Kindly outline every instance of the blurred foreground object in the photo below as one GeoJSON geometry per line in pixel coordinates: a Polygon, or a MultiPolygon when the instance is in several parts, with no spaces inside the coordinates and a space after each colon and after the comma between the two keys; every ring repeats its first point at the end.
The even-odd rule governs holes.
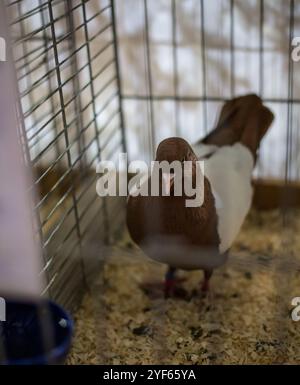
{"type": "MultiPolygon", "coordinates": [[[[0,194],[0,296],[8,296],[37,297],[42,293],[41,267],[37,239],[34,229],[33,207],[32,196],[29,192],[29,178],[26,164],[28,160],[24,159],[22,144],[22,121],[16,96],[16,84],[13,71],[14,65],[9,51],[7,57],[7,62],[0,62],[0,82],[1,86],[0,103],[1,128],[0,133],[0,179],[1,183],[0,194]]],[[[8,47],[10,46],[5,17],[5,7],[3,6],[0,13],[0,36],[4,36],[8,47]]]]}
{"type": "Polygon", "coordinates": [[[34,365],[57,364],[63,364],[66,358],[70,348],[73,329],[73,322],[69,315],[59,306],[53,302],[49,301],[43,301],[35,303],[8,301],[6,309],[7,315],[7,320],[0,325],[0,334],[2,346],[4,353],[0,361],[2,364],[19,365],[34,365]]]}

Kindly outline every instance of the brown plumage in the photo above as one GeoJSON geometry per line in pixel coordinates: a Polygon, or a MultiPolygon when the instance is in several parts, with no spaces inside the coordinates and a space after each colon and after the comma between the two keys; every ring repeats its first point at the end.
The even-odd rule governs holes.
{"type": "MultiPolygon", "coordinates": [[[[208,281],[214,268],[225,262],[227,255],[227,250],[220,251],[221,242],[218,227],[217,201],[210,181],[205,174],[204,183],[204,204],[199,207],[185,207],[186,195],[175,196],[171,186],[170,196],[129,196],[127,210],[127,224],[131,237],[149,257],[169,265],[166,283],[166,294],[169,294],[174,285],[174,272],[176,268],[190,269],[199,268],[204,270],[205,278],[202,290],[208,290],[208,281]]],[[[195,148],[213,148],[203,157],[208,158],[213,157],[217,150],[225,146],[232,146],[237,143],[249,150],[255,162],[261,140],[267,131],[273,120],[273,115],[268,108],[263,105],[261,99],[255,95],[248,95],[227,101],[222,108],[216,128],[202,140],[195,144],[195,148]]],[[[168,138],[161,142],[157,149],[155,160],[171,162],[175,160],[195,162],[199,159],[192,147],[183,138],[168,138]]],[[[193,184],[195,176],[195,167],[193,167],[193,184]]],[[[160,188],[163,183],[160,177],[160,188]]]]}

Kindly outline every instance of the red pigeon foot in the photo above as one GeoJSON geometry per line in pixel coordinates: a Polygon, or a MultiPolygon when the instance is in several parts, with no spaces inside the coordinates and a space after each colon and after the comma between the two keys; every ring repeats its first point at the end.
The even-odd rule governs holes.
{"type": "Polygon", "coordinates": [[[209,270],[204,270],[204,279],[201,288],[201,292],[202,296],[206,296],[210,290],[210,284],[209,286],[210,279],[212,275],[213,271],[209,270]]]}
{"type": "Polygon", "coordinates": [[[172,297],[173,298],[188,299],[188,292],[180,285],[187,279],[183,278],[174,278],[172,281],[168,279],[168,284],[165,280],[164,282],[158,281],[148,281],[141,284],[140,287],[142,290],[149,298],[154,299],[162,298],[163,297],[168,298],[172,297]]]}
{"type": "Polygon", "coordinates": [[[202,294],[207,294],[209,291],[210,287],[209,283],[209,279],[207,279],[205,278],[202,284],[201,289],[202,294]]]}
{"type": "Polygon", "coordinates": [[[172,278],[170,279],[166,279],[164,283],[164,292],[165,298],[171,298],[169,297],[179,298],[183,298],[183,299],[187,298],[187,292],[180,284],[186,280],[185,278],[172,278]]]}

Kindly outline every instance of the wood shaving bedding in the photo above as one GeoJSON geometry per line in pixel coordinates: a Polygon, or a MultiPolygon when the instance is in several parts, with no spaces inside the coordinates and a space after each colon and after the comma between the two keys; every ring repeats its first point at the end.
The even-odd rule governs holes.
{"type": "Polygon", "coordinates": [[[130,241],[127,236],[112,250],[112,258],[106,263],[101,282],[94,286],[84,299],[81,307],[75,316],[76,330],[72,349],[67,364],[159,364],[270,364],[279,363],[300,364],[300,322],[293,321],[291,317],[291,299],[300,295],[300,259],[298,255],[300,251],[300,211],[295,211],[290,219],[288,228],[282,229],[282,217],[278,211],[266,212],[258,212],[252,211],[231,251],[231,256],[227,264],[214,272],[211,282],[212,291],[209,297],[202,298],[197,294],[191,293],[199,288],[203,273],[199,271],[179,273],[187,279],[182,285],[191,295],[188,300],[178,299],[151,298],[140,288],[140,284],[150,279],[163,279],[166,267],[143,259],[140,252],[130,241]]]}

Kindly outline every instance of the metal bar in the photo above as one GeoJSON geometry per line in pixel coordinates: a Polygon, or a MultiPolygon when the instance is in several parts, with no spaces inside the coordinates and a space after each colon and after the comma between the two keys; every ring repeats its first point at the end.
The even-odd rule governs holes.
{"type": "MultiPolygon", "coordinates": [[[[85,146],[85,136],[80,134],[83,127],[82,109],[82,105],[81,96],[79,92],[80,86],[78,75],[81,70],[78,63],[77,59],[77,55],[73,55],[76,45],[76,37],[74,33],[73,33],[70,40],[69,49],[71,53],[72,58],[71,62],[72,72],[78,74],[73,80],[73,88],[75,96],[75,120],[76,128],[78,139],[78,149],[79,155],[85,146]]],[[[67,0],[66,6],[66,10],[68,25],[69,30],[74,30],[74,24],[72,6],[71,0],[67,0]]],[[[87,161],[86,153],[84,153],[84,159],[80,161],[80,165],[81,179],[83,180],[84,167],[87,161]]],[[[80,2],[78,6],[81,6],[80,2]]]]}
{"type": "MultiPolygon", "coordinates": [[[[258,51],[259,57],[259,77],[258,81],[259,85],[259,94],[261,98],[263,98],[264,88],[264,0],[260,0],[259,6],[260,4],[259,23],[259,53],[258,51]]],[[[258,174],[263,174],[263,166],[261,158],[262,157],[258,157],[257,162],[257,168],[258,174]]]]}
{"type": "Polygon", "coordinates": [[[203,116],[204,132],[207,133],[208,127],[208,121],[207,100],[207,83],[206,62],[206,50],[205,29],[205,15],[204,0],[201,0],[200,2],[201,22],[201,46],[202,60],[203,91],[203,116]]]}
{"type": "Polygon", "coordinates": [[[115,64],[115,68],[117,76],[117,84],[119,108],[120,122],[120,126],[122,137],[122,144],[123,152],[127,152],[126,136],[125,127],[125,121],[123,111],[123,102],[122,87],[121,74],[119,58],[118,39],[117,29],[116,24],[117,23],[115,9],[115,1],[111,0],[111,15],[112,25],[114,48],[115,64]]]}
{"type": "Polygon", "coordinates": [[[230,83],[231,93],[231,97],[234,97],[235,93],[235,58],[234,51],[235,47],[234,34],[234,0],[230,0],[230,70],[231,76],[230,83]]]}
{"type": "MultiPolygon", "coordinates": [[[[262,100],[268,103],[279,103],[284,104],[289,103],[300,104],[300,99],[282,98],[273,98],[267,97],[262,100]]],[[[149,95],[126,94],[124,94],[122,99],[135,100],[149,100],[149,95]]],[[[178,100],[186,102],[191,102],[204,101],[203,96],[179,96],[178,100]]],[[[208,96],[207,95],[206,100],[210,102],[222,102],[230,100],[230,97],[208,96]]],[[[174,100],[174,95],[152,95],[152,99],[156,101],[167,100],[174,100]]]]}
{"type": "MultiPolygon", "coordinates": [[[[29,76],[27,77],[26,78],[26,87],[30,87],[31,83],[31,77],[29,76]]],[[[19,2],[17,6],[18,14],[21,14],[22,10],[21,9],[21,5],[19,2]]],[[[22,54],[25,55],[26,53],[26,47],[24,44],[22,47],[22,54]]],[[[28,63],[27,65],[26,60],[24,60],[24,67],[23,67],[25,70],[26,71],[28,67],[28,63]]],[[[21,23],[20,26],[21,33],[23,32],[24,28],[23,23],[21,23]]],[[[30,161],[30,156],[28,157],[29,161],[30,161]]],[[[26,132],[25,134],[25,139],[26,137],[26,132]]],[[[25,130],[25,126],[24,124],[24,128],[25,130]]],[[[31,97],[30,100],[31,102],[31,97]]],[[[21,110],[22,112],[22,109],[21,110]]]]}
{"type": "MultiPolygon", "coordinates": [[[[92,80],[90,84],[91,93],[93,102],[92,105],[94,120],[95,133],[97,141],[98,155],[98,160],[101,161],[101,148],[99,136],[99,132],[98,121],[96,117],[96,111],[95,98],[96,96],[93,81],[94,80],[93,75],[91,63],[90,41],[89,37],[89,33],[87,23],[86,6],[83,0],[82,5],[83,18],[85,24],[84,31],[85,35],[85,39],[88,43],[87,47],[87,51],[89,66],[89,75],[92,80]]],[[[110,232],[109,227],[108,214],[108,210],[106,206],[106,202],[104,200],[103,204],[103,208],[104,214],[103,218],[105,231],[105,242],[109,244],[109,234],[110,232]]],[[[112,25],[112,23],[109,24],[112,25]]]]}
{"type": "MultiPolygon", "coordinates": [[[[294,33],[295,21],[295,16],[294,12],[295,8],[295,4],[294,0],[290,0],[289,29],[288,42],[289,46],[288,67],[288,85],[287,83],[288,99],[292,101],[287,103],[287,120],[286,143],[285,175],[285,190],[287,193],[291,175],[290,176],[292,161],[292,149],[293,127],[293,89],[294,69],[292,57],[292,41],[294,33]]],[[[290,256],[284,253],[282,254],[282,260],[276,267],[276,274],[279,278],[276,285],[277,295],[279,299],[279,316],[276,321],[278,339],[283,342],[287,337],[287,329],[284,321],[285,317],[284,313],[286,308],[285,301],[282,296],[283,293],[287,295],[290,291],[287,287],[282,285],[282,272],[284,269],[290,256]]],[[[287,231],[290,231],[289,226],[289,211],[287,202],[288,196],[285,192],[283,197],[282,214],[283,238],[286,243],[290,239],[286,239],[287,231]]],[[[287,348],[283,345],[281,355],[286,357],[288,353],[287,348]]]]}
{"type": "MultiPolygon", "coordinates": [[[[295,5],[294,0],[290,0],[290,10],[289,33],[289,51],[288,74],[288,99],[289,101],[287,105],[287,122],[286,145],[286,149],[285,172],[285,183],[286,187],[288,186],[291,176],[292,152],[293,123],[293,102],[294,104],[293,95],[294,63],[291,56],[292,52],[292,45],[291,43],[293,38],[294,32],[295,17],[294,12],[295,5]]],[[[284,207],[285,214],[287,209],[288,208],[284,207]]],[[[284,214],[285,218],[286,220],[286,216],[284,214]]]]}
{"type": "Polygon", "coordinates": [[[145,33],[146,55],[146,66],[147,80],[149,92],[149,98],[147,98],[149,111],[149,118],[150,128],[149,132],[150,136],[150,151],[152,155],[154,155],[155,143],[155,130],[154,119],[153,96],[152,78],[151,61],[150,43],[149,32],[149,26],[148,7],[147,0],[144,0],[144,11],[145,33]]]}
{"type": "MultiPolygon", "coordinates": [[[[25,57],[24,64],[24,68],[26,72],[27,72],[30,67],[29,66],[26,60],[27,56],[26,57],[27,49],[27,45],[24,43],[22,46],[22,50],[23,54],[25,57]]],[[[32,80],[31,76],[27,76],[26,79],[26,85],[29,89],[32,85],[32,80]]],[[[20,24],[20,29],[22,35],[25,31],[25,27],[22,21],[20,24]]],[[[22,13],[22,8],[21,3],[18,3],[17,7],[19,15],[20,14],[22,13]]],[[[29,95],[29,100],[30,104],[33,104],[33,99],[32,95],[29,95]]],[[[32,118],[34,121],[33,125],[34,123],[35,125],[35,117],[33,114],[32,118]]]]}
{"type": "MultiPolygon", "coordinates": [[[[53,124],[53,127],[56,137],[58,133],[57,124],[56,126],[57,121],[55,111],[55,107],[53,98],[50,99],[51,108],[51,112],[53,124]]],[[[49,50],[46,55],[46,62],[45,60],[46,71],[49,75],[50,69],[50,61],[49,50]]],[[[45,10],[43,9],[40,14],[41,16],[41,20],[43,25],[46,24],[45,10]]],[[[50,92],[53,89],[52,84],[51,77],[47,76],[48,84],[50,92]]],[[[57,141],[55,148],[56,152],[56,156],[58,156],[59,152],[59,142],[57,141]]],[[[44,28],[43,32],[44,44],[47,45],[46,35],[46,31],[44,28]]],[[[39,0],[40,4],[43,0],[39,0]]],[[[32,83],[31,88],[32,90],[33,85],[32,83]]],[[[39,139],[38,137],[37,140],[39,139]]]]}
{"type": "Polygon", "coordinates": [[[262,98],[263,98],[264,80],[264,0],[260,0],[260,18],[259,39],[259,93],[262,98]]]}
{"type": "Polygon", "coordinates": [[[177,49],[178,49],[177,44],[177,34],[176,21],[177,17],[176,0],[172,0],[172,45],[173,67],[174,74],[173,78],[173,82],[175,98],[175,130],[176,136],[180,136],[179,118],[180,116],[180,105],[178,99],[178,70],[177,49]]]}

